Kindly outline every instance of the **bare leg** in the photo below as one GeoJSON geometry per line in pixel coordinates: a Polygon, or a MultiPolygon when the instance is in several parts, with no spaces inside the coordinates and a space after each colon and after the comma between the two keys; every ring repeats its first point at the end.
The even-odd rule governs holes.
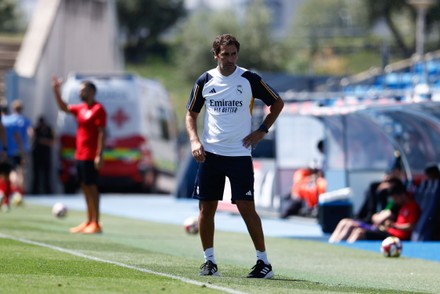
{"type": "Polygon", "coordinates": [[[361,228],[355,228],[350,235],[347,240],[348,243],[354,243],[355,241],[363,239],[365,235],[365,230],[361,228]]]}
{"type": "Polygon", "coordinates": [[[214,218],[216,210],[218,205],[218,201],[199,201],[199,229],[200,237],[202,245],[204,251],[209,248],[213,248],[214,244],[214,233],[215,227],[214,218]]]}
{"type": "Polygon", "coordinates": [[[88,224],[81,232],[87,234],[101,233],[101,229],[99,223],[99,213],[100,215],[99,206],[99,193],[96,185],[88,185],[82,184],[81,186],[83,190],[85,197],[87,206],[87,210],[88,224]]]}
{"type": "Polygon", "coordinates": [[[93,210],[93,202],[92,193],[90,188],[91,186],[89,185],[81,184],[81,187],[84,194],[87,210],[87,222],[89,223],[92,221],[94,213],[93,210]]]}
{"type": "Polygon", "coordinates": [[[329,243],[336,243],[341,241],[346,240],[351,233],[353,229],[358,227],[358,222],[352,219],[346,218],[347,219],[342,219],[338,224],[335,230],[332,234],[329,240],[329,243]]]}
{"type": "Polygon", "coordinates": [[[96,185],[83,185],[83,190],[86,198],[88,209],[88,211],[89,221],[98,223],[99,221],[99,212],[100,214],[99,207],[100,201],[99,192],[96,185]]]}
{"type": "Polygon", "coordinates": [[[24,193],[25,174],[24,164],[25,164],[23,159],[23,162],[18,166],[16,170],[17,172],[17,178],[16,187],[20,193],[24,193]]]}
{"type": "Polygon", "coordinates": [[[256,211],[254,201],[249,201],[241,200],[236,202],[237,207],[246,225],[256,250],[263,252],[265,252],[265,243],[261,220],[259,216],[256,211]]]}

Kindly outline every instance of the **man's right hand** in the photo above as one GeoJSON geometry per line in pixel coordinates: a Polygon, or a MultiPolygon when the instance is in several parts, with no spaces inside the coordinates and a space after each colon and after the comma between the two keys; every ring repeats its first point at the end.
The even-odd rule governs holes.
{"type": "Polygon", "coordinates": [[[192,155],[197,162],[204,162],[205,160],[205,155],[206,155],[202,144],[199,142],[191,142],[192,155]]]}
{"type": "Polygon", "coordinates": [[[62,79],[59,78],[55,76],[53,76],[52,79],[52,84],[53,90],[59,93],[62,82],[62,79]]]}
{"type": "Polygon", "coordinates": [[[59,78],[55,76],[53,76],[52,79],[52,85],[56,102],[60,110],[68,113],[70,112],[68,106],[62,99],[60,90],[62,82],[62,79],[59,78]]]}

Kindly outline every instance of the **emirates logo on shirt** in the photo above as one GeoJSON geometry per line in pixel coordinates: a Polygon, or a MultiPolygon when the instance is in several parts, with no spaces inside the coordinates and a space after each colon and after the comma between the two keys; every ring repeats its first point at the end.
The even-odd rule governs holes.
{"type": "Polygon", "coordinates": [[[224,100],[226,99],[220,100],[216,100],[210,99],[208,105],[213,108],[215,112],[220,113],[235,113],[238,111],[238,107],[242,107],[243,105],[243,101],[235,100],[224,100]]]}
{"type": "Polygon", "coordinates": [[[226,99],[220,100],[215,100],[211,99],[210,101],[209,99],[209,106],[216,107],[240,107],[243,105],[243,101],[235,100],[224,100],[226,99]]]}

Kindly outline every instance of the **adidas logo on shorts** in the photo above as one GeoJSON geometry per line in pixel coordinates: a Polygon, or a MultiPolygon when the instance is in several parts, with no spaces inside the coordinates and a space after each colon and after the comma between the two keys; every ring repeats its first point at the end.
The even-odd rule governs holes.
{"type": "Polygon", "coordinates": [[[252,192],[250,191],[249,191],[244,195],[248,196],[252,196],[252,192]]]}

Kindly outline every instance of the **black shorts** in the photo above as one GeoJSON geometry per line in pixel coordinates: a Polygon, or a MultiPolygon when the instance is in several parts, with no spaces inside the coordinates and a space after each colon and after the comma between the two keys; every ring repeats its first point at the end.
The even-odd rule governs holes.
{"type": "Polygon", "coordinates": [[[0,174],[3,175],[9,175],[11,172],[13,168],[13,167],[9,160],[5,160],[0,162],[0,174]]]}
{"type": "Polygon", "coordinates": [[[224,191],[226,176],[229,180],[231,185],[231,200],[233,204],[237,200],[254,200],[254,174],[252,160],[251,156],[239,156],[237,157],[217,155],[207,152],[205,162],[199,164],[193,194],[193,198],[201,200],[211,201],[222,200],[224,191]]]}
{"type": "Polygon", "coordinates": [[[88,185],[97,185],[98,181],[98,178],[99,174],[97,169],[95,168],[94,161],[90,160],[76,160],[76,166],[78,178],[78,181],[83,184],[88,185]]]}
{"type": "Polygon", "coordinates": [[[368,240],[382,240],[386,238],[387,237],[391,236],[388,232],[377,229],[376,230],[370,229],[371,230],[366,230],[365,235],[365,239],[368,240]]]}
{"type": "Polygon", "coordinates": [[[11,157],[11,162],[13,166],[13,168],[16,168],[22,165],[23,160],[21,155],[15,155],[11,157]]]}

